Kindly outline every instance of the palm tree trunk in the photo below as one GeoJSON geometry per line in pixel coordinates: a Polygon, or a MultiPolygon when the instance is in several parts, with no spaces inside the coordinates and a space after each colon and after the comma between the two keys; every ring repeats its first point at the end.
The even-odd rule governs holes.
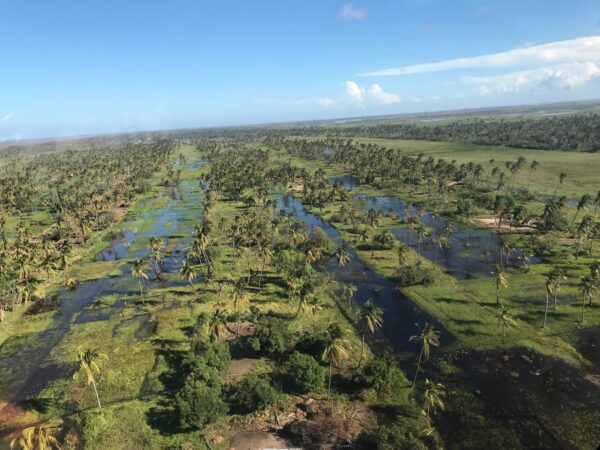
{"type": "Polygon", "coordinates": [[[332,359],[330,359],[329,366],[329,376],[328,387],[327,396],[327,400],[329,400],[330,396],[331,387],[332,375],[332,359]]]}
{"type": "Polygon", "coordinates": [[[238,301],[237,314],[237,322],[236,339],[240,340],[239,339],[240,327],[240,320],[241,318],[240,305],[238,301]]]}
{"type": "Polygon", "coordinates": [[[547,291],[546,296],[546,301],[544,317],[543,321],[542,328],[545,328],[546,320],[547,320],[547,316],[549,305],[549,295],[547,291]]]}
{"type": "Polygon", "coordinates": [[[584,320],[585,306],[585,297],[582,297],[582,310],[581,321],[583,324],[584,320]]]}
{"type": "Polygon", "coordinates": [[[357,368],[360,368],[361,366],[363,355],[365,343],[365,331],[364,329],[362,335],[361,350],[359,360],[357,368]]]}
{"type": "Polygon", "coordinates": [[[416,384],[417,377],[420,369],[420,366],[424,350],[424,345],[421,350],[417,366],[417,368],[413,381],[412,385],[412,389],[413,391],[416,384]]]}
{"type": "Polygon", "coordinates": [[[145,306],[145,301],[143,293],[143,289],[142,285],[141,280],[139,277],[138,279],[140,290],[140,294],[143,306],[144,304],[145,306]]]}
{"type": "Polygon", "coordinates": [[[91,380],[92,378],[92,384],[95,394],[97,402],[99,409],[103,409],[102,408],[96,385],[94,377],[92,375],[91,380]]]}

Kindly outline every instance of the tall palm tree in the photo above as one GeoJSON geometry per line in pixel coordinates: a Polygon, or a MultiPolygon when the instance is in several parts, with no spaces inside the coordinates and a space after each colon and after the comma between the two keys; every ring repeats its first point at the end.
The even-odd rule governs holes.
{"type": "Polygon", "coordinates": [[[328,363],[329,367],[329,376],[327,398],[328,400],[330,396],[332,375],[332,369],[334,365],[336,366],[348,357],[348,346],[347,342],[343,337],[339,335],[339,330],[331,324],[327,328],[326,345],[321,357],[321,360],[328,363]]]}
{"type": "Polygon", "coordinates": [[[148,277],[144,269],[144,261],[141,259],[136,259],[132,265],[131,272],[132,276],[138,280],[142,304],[145,304],[145,301],[143,291],[142,279],[147,280],[148,277]]]}
{"type": "Polygon", "coordinates": [[[76,381],[78,379],[81,372],[85,373],[87,385],[92,385],[96,398],[99,410],[102,408],[96,384],[94,373],[99,374],[101,373],[100,364],[102,360],[107,360],[108,356],[98,350],[94,350],[88,349],[79,353],[78,357],[79,367],[73,376],[76,381]]]}
{"type": "Polygon", "coordinates": [[[218,308],[210,315],[208,325],[208,332],[211,340],[219,340],[225,333],[226,329],[227,317],[225,311],[218,308]]]}
{"type": "Polygon", "coordinates": [[[419,373],[423,357],[427,360],[430,358],[431,347],[438,347],[439,345],[440,332],[435,329],[434,325],[430,323],[426,323],[425,326],[419,335],[414,335],[409,338],[409,342],[417,342],[421,344],[421,348],[414,378],[412,384],[413,391],[416,384],[418,373],[419,373]]]}
{"type": "Polygon", "coordinates": [[[246,287],[245,279],[241,276],[236,283],[234,287],[233,294],[232,298],[237,317],[236,320],[237,324],[236,329],[236,338],[240,339],[239,338],[240,327],[241,319],[241,304],[247,300],[246,287]]]}
{"type": "Polygon", "coordinates": [[[445,405],[443,399],[445,392],[444,384],[431,382],[429,379],[425,379],[425,384],[426,388],[424,394],[424,404],[423,408],[427,415],[429,417],[439,409],[443,411],[445,409],[445,405]]]}
{"type": "Polygon", "coordinates": [[[354,297],[354,293],[355,295],[357,290],[356,286],[351,283],[347,283],[345,284],[344,285],[344,295],[348,300],[348,307],[350,307],[350,302],[352,301],[352,297],[354,297]]]}
{"type": "Polygon", "coordinates": [[[494,273],[495,290],[496,298],[496,304],[500,306],[499,292],[502,287],[507,288],[508,286],[508,277],[509,279],[508,273],[504,271],[500,265],[496,265],[494,273]]]}
{"type": "Polygon", "coordinates": [[[545,306],[544,317],[542,325],[542,328],[545,328],[549,306],[549,301],[550,295],[552,295],[553,294],[554,284],[552,279],[550,275],[549,275],[545,282],[546,294],[546,299],[545,306]]]}
{"type": "Polygon", "coordinates": [[[19,437],[12,440],[10,444],[12,450],[17,443],[20,446],[21,450],[50,450],[54,449],[59,450],[63,450],[59,442],[53,435],[50,427],[46,422],[39,425],[30,427],[28,427],[23,429],[19,437]]]}
{"type": "Polygon", "coordinates": [[[420,225],[416,225],[415,232],[417,236],[418,248],[418,253],[420,257],[421,255],[421,244],[422,242],[428,235],[427,229],[422,225],[418,224],[420,225]]]}
{"type": "Polygon", "coordinates": [[[580,199],[576,207],[576,212],[573,218],[571,225],[572,228],[579,214],[582,210],[586,210],[589,205],[592,201],[592,199],[590,195],[586,193],[580,199]]]}
{"type": "Polygon", "coordinates": [[[439,235],[436,239],[435,241],[436,245],[436,250],[434,260],[434,270],[437,270],[437,265],[439,250],[448,247],[448,238],[444,235],[439,235]]]}
{"type": "Polygon", "coordinates": [[[397,249],[398,261],[398,263],[399,267],[403,267],[407,262],[409,251],[409,246],[403,243],[400,243],[397,249]]]}
{"type": "Polygon", "coordinates": [[[178,272],[181,279],[189,282],[195,294],[196,292],[196,287],[192,281],[199,275],[196,270],[192,263],[186,258],[182,260],[182,264],[178,272]]]}
{"type": "Polygon", "coordinates": [[[583,324],[584,320],[585,309],[586,299],[591,307],[593,296],[597,288],[595,281],[591,276],[587,275],[581,278],[579,290],[582,298],[582,310],[581,321],[583,324]]]}
{"type": "Polygon", "coordinates": [[[359,316],[359,320],[362,330],[362,335],[361,350],[358,364],[358,368],[360,368],[362,362],[365,343],[365,335],[368,330],[372,335],[383,325],[383,319],[382,317],[383,311],[369,299],[363,306],[359,316]]]}
{"type": "Polygon", "coordinates": [[[163,239],[156,237],[152,237],[149,242],[148,247],[150,253],[150,257],[152,261],[152,266],[157,280],[160,280],[164,261],[164,249],[165,245],[163,239]]]}
{"type": "Polygon", "coordinates": [[[552,284],[553,300],[553,309],[556,310],[557,308],[557,295],[561,288],[562,283],[566,278],[565,273],[563,268],[559,266],[555,266],[557,267],[552,268],[550,272],[548,277],[550,278],[552,284]]]}
{"type": "Polygon", "coordinates": [[[336,250],[335,255],[338,266],[343,267],[347,265],[350,261],[351,260],[350,255],[344,245],[340,245],[336,250]]]}
{"type": "Polygon", "coordinates": [[[502,306],[498,315],[498,325],[502,327],[503,331],[503,339],[505,338],[509,327],[512,326],[517,326],[516,321],[512,317],[509,310],[502,306]]]}

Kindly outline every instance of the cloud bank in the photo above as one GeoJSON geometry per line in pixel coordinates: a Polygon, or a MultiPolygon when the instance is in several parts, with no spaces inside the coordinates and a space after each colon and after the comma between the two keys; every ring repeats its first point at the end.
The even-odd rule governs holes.
{"type": "Polygon", "coordinates": [[[574,63],[540,68],[487,77],[463,77],[461,81],[475,88],[479,95],[514,93],[550,89],[569,90],[584,86],[593,79],[600,76],[600,69],[595,63],[590,62],[586,63],[574,63]]]}
{"type": "Polygon", "coordinates": [[[360,86],[354,81],[347,81],[343,84],[347,97],[349,98],[356,104],[361,105],[368,103],[383,104],[383,105],[399,103],[401,98],[396,94],[385,92],[379,84],[373,84],[368,88],[360,86]]]}
{"type": "Polygon", "coordinates": [[[341,9],[338,14],[338,17],[344,20],[351,21],[363,20],[367,19],[368,13],[366,9],[362,8],[356,8],[350,3],[343,5],[341,9]]]}
{"type": "Polygon", "coordinates": [[[591,36],[515,49],[503,52],[495,53],[473,57],[461,58],[429,63],[404,66],[369,72],[360,73],[359,76],[368,77],[398,76],[459,69],[476,68],[537,67],[547,65],[554,65],[566,63],[600,61],[600,36],[591,36]]]}

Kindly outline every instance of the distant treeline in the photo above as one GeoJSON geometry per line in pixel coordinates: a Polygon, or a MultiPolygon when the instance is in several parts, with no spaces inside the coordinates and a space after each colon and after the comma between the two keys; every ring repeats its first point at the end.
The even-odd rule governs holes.
{"type": "Polygon", "coordinates": [[[367,122],[320,127],[298,128],[290,130],[293,135],[322,134],[334,137],[364,137],[397,139],[443,141],[457,141],[479,144],[548,150],[581,151],[595,152],[600,150],[600,114],[590,113],[537,118],[483,119],[478,118],[439,122],[428,122],[421,121],[389,123],[372,123],[367,122]]]}
{"type": "Polygon", "coordinates": [[[476,117],[447,118],[439,120],[413,119],[409,120],[378,119],[366,119],[343,123],[321,123],[243,127],[233,127],[218,129],[188,130],[171,133],[173,137],[185,138],[191,141],[215,138],[254,138],[294,136],[301,137],[311,136],[380,138],[393,139],[465,142],[477,144],[546,150],[579,151],[595,152],[600,150],[600,113],[576,113],[555,116],[486,118],[476,117]]]}

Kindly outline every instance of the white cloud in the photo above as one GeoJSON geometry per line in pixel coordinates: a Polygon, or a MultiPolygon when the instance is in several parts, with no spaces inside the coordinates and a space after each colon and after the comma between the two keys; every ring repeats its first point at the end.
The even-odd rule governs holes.
{"type": "Polygon", "coordinates": [[[474,87],[477,93],[481,95],[515,93],[535,91],[540,89],[567,90],[583,86],[595,78],[600,76],[600,68],[594,63],[589,62],[585,63],[575,63],[565,64],[509,73],[500,75],[485,77],[463,77],[460,81],[474,87]]]}
{"type": "Polygon", "coordinates": [[[378,102],[384,104],[392,104],[400,102],[400,97],[396,94],[388,93],[383,91],[383,90],[379,84],[373,84],[367,92],[371,96],[378,102]]]}
{"type": "Polygon", "coordinates": [[[329,97],[312,97],[314,98],[310,98],[298,100],[290,102],[291,104],[296,105],[304,105],[308,104],[324,106],[331,106],[335,104],[335,100],[329,97]]]}
{"type": "Polygon", "coordinates": [[[395,76],[469,68],[493,68],[524,67],[538,67],[546,65],[580,62],[600,61],[600,36],[590,36],[570,40],[560,41],[479,56],[454,59],[431,63],[419,64],[362,73],[358,76],[395,76]]]}
{"type": "Polygon", "coordinates": [[[365,93],[364,88],[361,88],[356,82],[352,81],[346,81],[344,84],[346,94],[352,99],[360,104],[364,101],[364,97],[365,93]]]}
{"type": "Polygon", "coordinates": [[[350,3],[346,3],[348,4],[343,5],[341,9],[338,14],[341,19],[349,21],[364,20],[367,18],[368,14],[367,10],[363,8],[356,8],[350,3]]]}
{"type": "Polygon", "coordinates": [[[367,102],[379,104],[392,104],[400,102],[400,97],[396,94],[389,93],[384,91],[379,84],[374,84],[368,88],[363,87],[352,81],[347,81],[342,85],[344,86],[346,95],[355,103],[361,105],[367,102]]]}
{"type": "Polygon", "coordinates": [[[11,112],[9,113],[2,118],[2,121],[5,122],[9,120],[10,118],[14,116],[14,112],[11,112]]]}
{"type": "Polygon", "coordinates": [[[319,105],[326,106],[330,106],[334,104],[335,102],[334,100],[328,97],[320,97],[313,100],[319,105]]]}

